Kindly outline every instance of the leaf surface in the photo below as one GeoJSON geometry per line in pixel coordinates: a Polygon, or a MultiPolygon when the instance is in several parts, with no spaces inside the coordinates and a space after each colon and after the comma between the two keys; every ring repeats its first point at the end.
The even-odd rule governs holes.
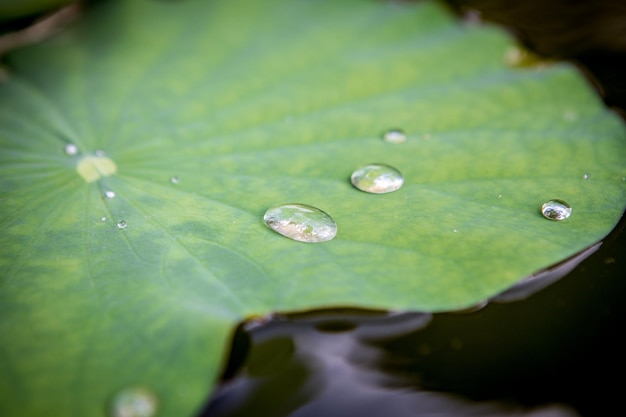
{"type": "Polygon", "coordinates": [[[245,317],[269,312],[335,306],[442,311],[470,306],[604,238],[620,218],[626,199],[626,132],[620,119],[606,108],[579,73],[568,63],[534,68],[512,68],[504,58],[513,41],[497,28],[463,26],[439,3],[399,4],[370,1],[147,1],[101,2],[89,8],[83,21],[48,42],[13,53],[7,58],[10,74],[0,86],[0,335],[0,415],[101,416],[115,391],[128,386],[146,386],[158,396],[162,416],[192,416],[215,381],[233,324],[245,317]],[[283,202],[311,205],[329,213],[339,226],[336,238],[324,243],[299,243],[275,233],[262,222],[265,210],[283,202]],[[351,171],[367,163],[385,163],[398,169],[406,179],[400,191],[380,195],[361,192],[350,184],[351,171]],[[556,197],[572,204],[573,216],[562,222],[548,221],[540,213],[541,204],[556,197]],[[409,136],[405,143],[386,143],[381,135],[390,128],[402,128],[409,136]],[[63,152],[68,143],[78,147],[75,156],[63,152]]]}

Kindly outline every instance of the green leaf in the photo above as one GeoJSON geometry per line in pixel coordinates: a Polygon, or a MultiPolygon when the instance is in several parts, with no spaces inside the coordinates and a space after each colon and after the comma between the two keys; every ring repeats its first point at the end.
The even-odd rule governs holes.
{"type": "Polygon", "coordinates": [[[340,306],[442,311],[470,306],[602,239],[618,221],[626,200],[626,132],[620,119],[605,107],[576,69],[567,63],[527,68],[511,67],[504,59],[513,42],[499,28],[463,26],[439,3],[393,4],[376,1],[146,1],[96,3],[74,28],[41,45],[8,56],[10,75],[0,86],[0,415],[100,417],[116,391],[129,386],[145,386],[158,396],[161,416],[192,416],[214,384],[233,324],[247,316],[275,311],[340,306]],[[266,209],[284,203],[312,205],[331,215],[338,225],[337,237],[326,243],[301,243],[279,235],[262,223],[266,209]],[[391,165],[404,174],[404,187],[389,194],[367,194],[350,185],[351,171],[369,162],[391,165]],[[541,204],[552,198],[564,199],[574,208],[570,218],[557,223],[540,215],[541,204]],[[380,136],[389,128],[402,128],[409,136],[405,143],[386,143],[380,136]],[[65,145],[76,144],[79,153],[66,156],[65,145]]]}

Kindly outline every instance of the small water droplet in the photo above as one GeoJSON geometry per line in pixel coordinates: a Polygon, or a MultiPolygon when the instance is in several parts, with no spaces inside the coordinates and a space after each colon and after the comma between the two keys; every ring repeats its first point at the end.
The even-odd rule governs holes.
{"type": "Polygon", "coordinates": [[[131,387],[120,391],[113,396],[110,408],[110,417],[151,417],[156,415],[158,405],[158,401],[155,395],[148,389],[141,387],[131,387]]]}
{"type": "Polygon", "coordinates": [[[590,174],[589,173],[585,173],[583,176],[583,180],[584,179],[586,180],[590,178],[590,174]]]}
{"type": "Polygon", "coordinates": [[[78,148],[75,144],[69,143],[64,146],[64,153],[69,156],[73,156],[77,154],[78,154],[78,148]]]}
{"type": "Polygon", "coordinates": [[[273,207],[267,210],[264,216],[264,222],[271,228],[278,233],[291,239],[302,242],[314,243],[323,242],[331,240],[336,236],[337,230],[337,226],[334,220],[325,212],[315,207],[303,204],[294,203],[273,207]]]}
{"type": "Polygon", "coordinates": [[[107,218],[103,216],[103,217],[100,218],[101,223],[102,222],[106,222],[107,220],[107,218]]]}
{"type": "Polygon", "coordinates": [[[401,143],[406,142],[407,138],[407,136],[403,130],[399,129],[391,129],[384,133],[383,137],[384,141],[388,142],[389,143],[401,143]]]}
{"type": "Polygon", "coordinates": [[[454,234],[455,233],[458,233],[458,229],[453,229],[454,234]]]}
{"type": "Polygon", "coordinates": [[[554,199],[555,200],[550,200],[543,204],[541,208],[541,211],[544,217],[551,220],[556,220],[558,221],[567,219],[571,215],[572,209],[570,205],[566,202],[562,200],[554,199]]]}
{"type": "Polygon", "coordinates": [[[370,193],[381,194],[396,191],[402,187],[404,179],[401,173],[396,169],[388,165],[382,164],[370,164],[361,167],[354,171],[351,176],[351,181],[354,186],[360,190],[370,193]]]}
{"type": "Polygon", "coordinates": [[[98,157],[104,157],[106,155],[104,151],[101,149],[99,149],[95,151],[95,155],[98,157]]]}
{"type": "Polygon", "coordinates": [[[108,199],[112,199],[116,197],[116,193],[115,192],[111,190],[108,190],[104,192],[104,196],[108,199]]]}
{"type": "Polygon", "coordinates": [[[173,184],[179,184],[179,177],[177,176],[173,176],[170,178],[170,182],[173,184]]]}
{"type": "Polygon", "coordinates": [[[500,199],[504,196],[501,194],[499,194],[498,197],[500,199]]]}
{"type": "Polygon", "coordinates": [[[118,228],[123,229],[125,229],[127,226],[127,222],[125,220],[121,220],[117,222],[117,224],[118,228]]]}

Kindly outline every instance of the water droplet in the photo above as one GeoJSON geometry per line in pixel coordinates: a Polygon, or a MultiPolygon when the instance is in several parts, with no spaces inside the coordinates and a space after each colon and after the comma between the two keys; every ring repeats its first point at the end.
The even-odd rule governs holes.
{"type": "Polygon", "coordinates": [[[384,141],[388,142],[389,143],[401,143],[406,142],[407,138],[407,136],[403,130],[399,129],[391,129],[384,133],[383,137],[384,141]]]}
{"type": "Polygon", "coordinates": [[[103,217],[100,218],[101,223],[102,222],[106,222],[107,220],[107,218],[103,216],[103,217]]]}
{"type": "Polygon", "coordinates": [[[379,194],[392,192],[401,188],[404,181],[402,174],[396,169],[390,166],[383,164],[370,164],[359,168],[352,173],[351,178],[352,184],[357,188],[365,192],[379,194]]]}
{"type": "Polygon", "coordinates": [[[127,226],[127,222],[125,220],[121,220],[117,222],[117,224],[118,228],[123,229],[125,229],[127,226]]]}
{"type": "Polygon", "coordinates": [[[315,207],[302,204],[293,203],[273,207],[267,210],[264,216],[264,222],[271,228],[278,233],[291,239],[302,242],[317,243],[331,240],[336,236],[337,230],[337,226],[333,219],[325,212],[315,207]]]}
{"type": "Polygon", "coordinates": [[[69,143],[64,146],[64,153],[69,156],[73,156],[77,154],[78,152],[78,148],[75,144],[69,143]]]}
{"type": "Polygon", "coordinates": [[[108,190],[104,192],[104,196],[108,199],[112,199],[116,197],[116,193],[115,192],[111,190],[108,190]]]}
{"type": "Polygon", "coordinates": [[[95,155],[98,157],[105,157],[106,154],[105,153],[102,149],[99,149],[95,151],[95,155]]]}
{"type": "Polygon", "coordinates": [[[170,178],[170,182],[173,184],[179,184],[179,177],[177,176],[173,176],[170,178]]]}
{"type": "Polygon", "coordinates": [[[564,201],[559,199],[555,199],[547,202],[542,205],[541,210],[544,217],[551,220],[556,220],[558,221],[567,219],[571,215],[572,209],[570,205],[564,201]]]}
{"type": "Polygon", "coordinates": [[[148,389],[141,387],[131,387],[116,393],[111,402],[110,413],[110,417],[151,417],[156,415],[158,401],[155,395],[148,389]]]}
{"type": "Polygon", "coordinates": [[[583,176],[583,180],[584,179],[586,180],[590,178],[590,174],[589,173],[585,173],[583,176]]]}

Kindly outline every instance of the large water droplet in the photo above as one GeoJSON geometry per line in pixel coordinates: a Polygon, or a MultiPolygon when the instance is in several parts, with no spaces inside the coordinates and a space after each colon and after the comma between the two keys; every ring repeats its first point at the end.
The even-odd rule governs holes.
{"type": "Polygon", "coordinates": [[[112,199],[116,197],[116,193],[115,192],[111,190],[108,190],[104,192],[104,196],[108,199],[112,199]]]}
{"type": "Polygon", "coordinates": [[[317,243],[331,240],[336,236],[337,230],[337,226],[333,219],[325,212],[315,207],[303,204],[294,203],[273,207],[267,210],[264,216],[265,223],[276,232],[291,239],[302,242],[317,243]]]}
{"type": "Polygon", "coordinates": [[[120,391],[113,397],[110,408],[110,417],[151,417],[156,415],[158,405],[158,401],[155,395],[147,389],[142,387],[131,387],[120,391]]]}
{"type": "Polygon", "coordinates": [[[64,153],[69,156],[73,156],[77,154],[78,152],[78,148],[75,144],[69,143],[64,146],[64,153]]]}
{"type": "Polygon", "coordinates": [[[404,179],[401,173],[396,169],[388,165],[382,164],[370,164],[359,168],[352,173],[351,178],[352,184],[357,188],[365,192],[379,194],[392,192],[397,190],[403,186],[404,179]]]}
{"type": "Polygon", "coordinates": [[[558,199],[548,201],[542,205],[541,210],[543,216],[551,220],[556,220],[558,221],[567,219],[571,215],[572,209],[570,205],[566,202],[558,199]]]}
{"type": "Polygon", "coordinates": [[[127,222],[125,220],[121,220],[117,222],[117,224],[118,228],[123,229],[125,229],[127,226],[127,222]]]}
{"type": "Polygon", "coordinates": [[[388,142],[389,143],[401,143],[406,142],[407,138],[407,136],[403,130],[399,129],[391,129],[384,133],[383,137],[384,141],[388,142]]]}

